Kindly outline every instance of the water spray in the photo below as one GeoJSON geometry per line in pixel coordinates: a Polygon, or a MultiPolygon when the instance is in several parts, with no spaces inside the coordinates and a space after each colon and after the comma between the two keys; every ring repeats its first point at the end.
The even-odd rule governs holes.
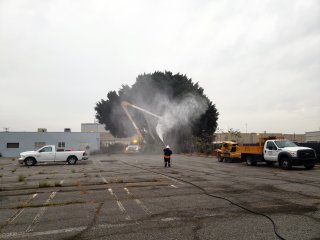
{"type": "MultiPolygon", "coordinates": [[[[134,121],[130,114],[128,110],[128,106],[129,106],[143,112],[152,116],[160,120],[161,120],[161,117],[149,111],[137,106],[130,103],[126,101],[123,101],[121,104],[121,105],[125,112],[128,117],[133,125],[136,131],[139,136],[140,139],[144,140],[144,138],[142,135],[140,130],[134,121]]],[[[161,129],[158,126],[160,125],[158,124],[156,128],[156,131],[160,139],[164,145],[165,147],[165,144],[163,140],[163,137],[161,129]]]]}

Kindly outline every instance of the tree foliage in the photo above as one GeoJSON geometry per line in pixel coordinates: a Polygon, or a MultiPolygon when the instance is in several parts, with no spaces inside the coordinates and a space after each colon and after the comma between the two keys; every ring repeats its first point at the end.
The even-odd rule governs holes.
{"type": "MultiPolygon", "coordinates": [[[[185,75],[179,74],[174,74],[167,72],[155,72],[151,74],[143,74],[138,76],[135,83],[131,87],[127,85],[123,85],[119,91],[110,91],[107,95],[107,99],[99,101],[96,105],[95,110],[98,121],[106,125],[106,130],[110,130],[111,134],[116,137],[127,137],[131,136],[136,132],[121,107],[121,101],[127,101],[160,116],[166,111],[168,104],[177,103],[183,99],[187,95],[192,95],[199,96],[206,102],[207,108],[203,114],[192,121],[186,126],[181,125],[171,129],[169,134],[165,135],[169,142],[174,140],[180,144],[186,143],[195,137],[199,137],[210,140],[217,126],[218,112],[214,104],[204,94],[204,90],[200,87],[198,83],[193,83],[192,80],[185,75]]],[[[132,114],[135,121],[140,129],[146,129],[150,131],[146,115],[141,112],[131,109],[129,114],[132,114]]]]}

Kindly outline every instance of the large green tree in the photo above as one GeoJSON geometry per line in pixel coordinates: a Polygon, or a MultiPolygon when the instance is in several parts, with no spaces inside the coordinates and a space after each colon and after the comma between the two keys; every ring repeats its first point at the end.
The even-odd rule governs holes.
{"type": "MultiPolygon", "coordinates": [[[[127,85],[123,85],[119,91],[110,91],[107,95],[107,99],[99,101],[96,105],[96,118],[102,123],[106,125],[106,129],[110,131],[113,136],[118,137],[130,137],[136,132],[121,106],[121,101],[127,101],[142,108],[160,116],[167,116],[171,114],[172,121],[177,121],[177,123],[169,127],[165,134],[166,142],[174,142],[180,144],[189,144],[195,137],[210,140],[217,126],[218,112],[215,106],[204,93],[204,89],[185,75],[179,74],[173,74],[170,72],[157,72],[150,74],[143,74],[138,76],[135,83],[131,87],[127,85]],[[199,107],[196,105],[200,100],[202,108],[205,105],[204,111],[196,111],[199,107]],[[193,108],[193,112],[188,112],[189,108],[193,108]]],[[[139,128],[147,135],[153,131],[151,128],[155,126],[158,119],[154,119],[140,111],[134,109],[130,109],[130,113],[133,117],[139,128]]],[[[170,126],[170,115],[167,121],[166,126],[170,126]]]]}

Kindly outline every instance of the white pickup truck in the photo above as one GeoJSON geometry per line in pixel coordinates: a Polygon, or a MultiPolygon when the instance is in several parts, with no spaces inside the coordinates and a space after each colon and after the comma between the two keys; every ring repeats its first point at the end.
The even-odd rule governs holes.
{"type": "Polygon", "coordinates": [[[66,162],[69,164],[76,164],[77,161],[82,160],[87,160],[88,156],[85,151],[56,151],[56,147],[53,145],[47,145],[35,151],[29,151],[20,153],[20,157],[18,160],[19,163],[22,164],[24,163],[26,166],[32,166],[36,164],[37,163],[46,162],[66,162]]]}
{"type": "Polygon", "coordinates": [[[255,147],[245,147],[241,155],[246,161],[248,165],[256,165],[257,162],[261,161],[265,162],[270,165],[274,163],[278,163],[281,168],[286,169],[290,169],[294,166],[304,166],[308,169],[312,169],[317,161],[316,152],[311,148],[298,146],[294,143],[290,141],[286,140],[278,139],[273,140],[267,140],[264,144],[263,149],[261,146],[261,152],[257,154],[249,151],[255,147]]]}

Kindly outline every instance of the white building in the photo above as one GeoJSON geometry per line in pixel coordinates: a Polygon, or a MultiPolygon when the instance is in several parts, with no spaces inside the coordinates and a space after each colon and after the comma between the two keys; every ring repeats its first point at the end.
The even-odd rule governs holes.
{"type": "Polygon", "coordinates": [[[62,149],[85,150],[91,152],[100,151],[100,133],[92,132],[48,132],[42,131],[44,132],[0,132],[0,152],[3,157],[18,157],[21,152],[26,151],[35,150],[45,145],[55,145],[57,149],[62,149]]]}

